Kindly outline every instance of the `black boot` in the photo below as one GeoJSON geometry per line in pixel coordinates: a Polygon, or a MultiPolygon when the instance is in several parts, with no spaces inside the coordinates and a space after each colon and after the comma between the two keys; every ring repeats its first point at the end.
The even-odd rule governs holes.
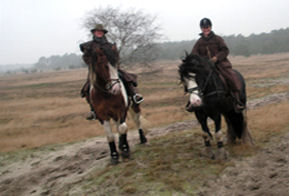
{"type": "Polygon", "coordinates": [[[141,144],[145,144],[147,141],[147,140],[142,129],[139,129],[139,133],[140,141],[141,144]]]}
{"type": "Polygon", "coordinates": [[[127,134],[121,134],[119,138],[119,148],[121,151],[121,156],[125,159],[129,158],[130,151],[129,146],[127,140],[127,134]]]}
{"type": "Polygon", "coordinates": [[[115,165],[119,163],[118,159],[119,159],[118,151],[117,153],[115,142],[113,141],[114,142],[109,142],[109,145],[111,153],[111,164],[114,165],[115,165]]]}

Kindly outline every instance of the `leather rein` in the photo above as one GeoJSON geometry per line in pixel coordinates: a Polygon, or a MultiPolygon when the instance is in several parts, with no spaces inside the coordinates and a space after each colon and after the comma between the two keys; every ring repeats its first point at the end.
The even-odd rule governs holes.
{"type": "MultiPolygon", "coordinates": [[[[204,84],[202,88],[201,88],[198,86],[193,88],[187,89],[188,94],[189,93],[193,93],[196,94],[201,97],[209,97],[214,95],[218,95],[223,93],[227,93],[226,92],[225,90],[216,90],[205,94],[204,92],[207,87],[208,84],[210,79],[211,79],[212,75],[214,71],[215,70],[211,70],[207,78],[206,79],[204,84]],[[197,90],[200,92],[198,93],[193,92],[195,91],[197,90]]],[[[214,78],[214,84],[216,88],[217,86],[215,79],[214,78]]]]}

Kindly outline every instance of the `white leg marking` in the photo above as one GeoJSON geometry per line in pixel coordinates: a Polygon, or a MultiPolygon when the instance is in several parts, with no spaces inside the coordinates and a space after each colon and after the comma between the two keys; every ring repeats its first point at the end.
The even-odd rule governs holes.
{"type": "Polygon", "coordinates": [[[215,136],[216,141],[219,142],[223,142],[224,138],[224,134],[223,134],[222,130],[219,130],[218,132],[214,134],[215,136]]]}
{"type": "Polygon", "coordinates": [[[210,141],[211,138],[209,134],[205,132],[202,132],[203,139],[206,141],[210,141]]]}
{"type": "Polygon", "coordinates": [[[104,121],[103,126],[107,134],[107,138],[108,142],[113,142],[114,140],[114,135],[111,128],[110,121],[104,121]]]}
{"type": "Polygon", "coordinates": [[[125,122],[121,124],[120,124],[118,128],[119,134],[123,134],[127,133],[128,128],[126,123],[125,122]]]}
{"type": "Polygon", "coordinates": [[[130,112],[133,119],[137,127],[137,129],[142,129],[142,126],[140,118],[141,116],[140,112],[138,113],[137,113],[132,109],[130,109],[130,112]]]}

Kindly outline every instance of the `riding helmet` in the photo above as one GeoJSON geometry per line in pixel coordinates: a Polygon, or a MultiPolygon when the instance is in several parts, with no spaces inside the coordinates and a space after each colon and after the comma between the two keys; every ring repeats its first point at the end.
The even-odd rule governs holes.
{"type": "Polygon", "coordinates": [[[200,22],[200,27],[203,28],[211,27],[212,25],[211,21],[209,21],[211,20],[207,18],[203,18],[200,22]]]}

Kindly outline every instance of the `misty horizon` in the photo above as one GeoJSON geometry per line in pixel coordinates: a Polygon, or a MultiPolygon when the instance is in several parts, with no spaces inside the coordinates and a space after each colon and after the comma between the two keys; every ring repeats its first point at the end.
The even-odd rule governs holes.
{"type": "Polygon", "coordinates": [[[1,56],[0,61],[0,65],[19,64],[33,64],[42,56],[61,55],[68,53],[72,53],[81,54],[78,47],[81,42],[89,40],[88,33],[82,26],[84,18],[89,12],[95,8],[108,6],[119,7],[124,10],[133,8],[152,15],[156,15],[158,19],[157,22],[163,30],[159,33],[163,33],[166,39],[160,41],[173,41],[194,40],[199,38],[199,22],[203,17],[207,17],[211,19],[213,24],[213,31],[217,34],[222,36],[239,35],[247,36],[254,34],[268,33],[274,30],[284,29],[289,27],[289,14],[287,10],[289,3],[288,1],[278,0],[273,1],[269,0],[260,1],[258,0],[252,1],[246,0],[237,2],[226,0],[215,1],[211,0],[204,2],[190,2],[183,0],[179,0],[178,3],[163,1],[158,1],[148,0],[140,3],[136,1],[128,0],[119,1],[115,0],[108,0],[104,2],[96,2],[92,0],[81,1],[79,0],[72,1],[66,0],[58,1],[54,0],[48,1],[27,0],[23,1],[19,0],[1,0],[0,5],[0,52],[1,56]]]}

